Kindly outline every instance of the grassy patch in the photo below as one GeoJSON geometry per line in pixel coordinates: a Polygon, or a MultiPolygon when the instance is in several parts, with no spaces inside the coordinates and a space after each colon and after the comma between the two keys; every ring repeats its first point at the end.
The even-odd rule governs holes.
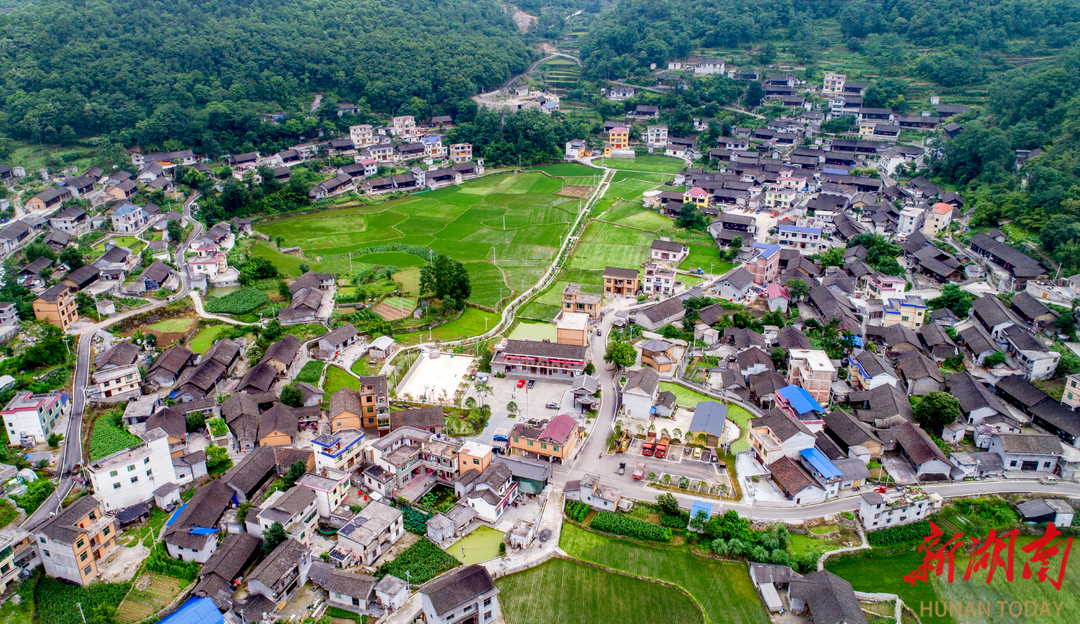
{"type": "Polygon", "coordinates": [[[621,575],[563,559],[553,559],[533,568],[499,579],[496,583],[500,591],[500,600],[507,620],[519,624],[546,624],[553,621],[562,624],[593,624],[599,622],[618,622],[622,624],[650,624],[657,621],[656,609],[662,608],[664,624],[692,624],[702,622],[702,615],[693,601],[677,590],[654,583],[621,575]],[[547,601],[536,600],[539,595],[563,596],[562,599],[547,601]]]}
{"type": "Polygon", "coordinates": [[[231,332],[231,327],[223,324],[212,325],[201,330],[192,338],[190,350],[196,353],[205,354],[209,349],[220,337],[222,333],[227,331],[231,332]]]}
{"type": "Polygon", "coordinates": [[[366,376],[373,375],[377,373],[379,369],[378,365],[371,365],[366,357],[357,360],[352,366],[350,370],[357,375],[366,376]]]}
{"type": "Polygon", "coordinates": [[[94,254],[100,254],[104,253],[106,245],[110,244],[129,249],[132,253],[136,254],[140,253],[145,244],[139,239],[133,236],[120,236],[99,243],[93,247],[94,254]]]}
{"type": "Polygon", "coordinates": [[[673,583],[687,590],[705,611],[707,623],[720,624],[765,623],[769,621],[745,565],[697,557],[685,549],[647,546],[595,534],[564,522],[559,546],[573,557],[637,575],[673,583]]]}
{"type": "Polygon", "coordinates": [[[343,369],[337,366],[331,366],[327,368],[323,387],[325,396],[330,397],[339,390],[345,387],[350,387],[357,390],[360,390],[360,381],[343,369]]]}
{"type": "Polygon", "coordinates": [[[439,341],[454,341],[482,334],[487,330],[495,326],[499,321],[500,315],[475,308],[467,307],[459,318],[433,329],[417,332],[395,334],[394,338],[403,344],[416,344],[430,340],[439,341]]]}
{"type": "Polygon", "coordinates": [[[720,260],[718,248],[714,245],[690,244],[688,246],[690,250],[688,257],[679,265],[679,269],[684,270],[691,270],[700,268],[712,274],[723,274],[732,267],[731,263],[720,260]]]}
{"type": "Polygon", "coordinates": [[[602,172],[594,168],[576,163],[558,163],[560,164],[547,165],[536,167],[529,171],[542,171],[547,173],[552,176],[560,177],[583,176],[590,176],[598,174],[602,172]]]}
{"type": "Polygon", "coordinates": [[[623,267],[639,267],[647,256],[649,246],[656,237],[655,233],[617,226],[606,222],[593,221],[585,230],[570,262],[570,268],[601,270],[608,266],[623,267]]]}
{"type": "Polygon", "coordinates": [[[81,604],[82,613],[92,613],[96,607],[103,604],[118,605],[130,587],[130,583],[97,583],[84,587],[65,583],[49,577],[41,577],[35,589],[36,616],[35,621],[39,624],[83,624],[77,604],[81,604]]]}
{"type": "Polygon", "coordinates": [[[12,504],[5,500],[0,500],[0,528],[6,527],[18,517],[19,513],[17,509],[12,504]]]}
{"type": "Polygon", "coordinates": [[[196,319],[190,318],[175,318],[164,320],[149,326],[148,329],[158,331],[164,333],[177,333],[186,332],[194,323],[196,319]]]}
{"type": "Polygon", "coordinates": [[[685,407],[691,408],[695,407],[701,401],[715,401],[717,400],[702,393],[691,390],[677,384],[666,382],[661,382],[660,386],[662,391],[669,391],[676,395],[678,405],[685,407]]]}

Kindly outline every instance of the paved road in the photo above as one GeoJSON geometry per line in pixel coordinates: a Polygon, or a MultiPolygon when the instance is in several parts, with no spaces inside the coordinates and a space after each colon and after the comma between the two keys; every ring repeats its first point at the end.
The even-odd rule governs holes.
{"type": "MultiPolygon", "coordinates": [[[[507,88],[521,77],[533,72],[541,63],[552,58],[559,57],[566,58],[575,62],[580,67],[584,66],[582,62],[578,57],[562,53],[553,52],[547,54],[540,59],[531,64],[524,72],[514,75],[495,91],[501,91],[507,88]]],[[[474,99],[481,98],[485,95],[491,95],[494,91],[474,96],[474,99]]]]}
{"type": "Polygon", "coordinates": [[[74,484],[71,474],[76,465],[82,462],[81,434],[82,420],[85,408],[85,389],[88,383],[92,340],[96,332],[128,318],[148,312],[166,305],[173,300],[181,299],[190,293],[191,284],[183,254],[189,246],[203,234],[204,226],[191,218],[190,206],[199,196],[195,192],[184,204],[184,217],[195,222],[195,226],[188,238],[176,251],[175,258],[181,279],[181,289],[173,296],[147,307],[142,307],[107,319],[83,330],[79,340],[71,409],[60,463],[61,477],[55,492],[22,524],[23,528],[33,528],[45,520],[58,510],[59,502],[63,500],[71,490],[74,484]]]}

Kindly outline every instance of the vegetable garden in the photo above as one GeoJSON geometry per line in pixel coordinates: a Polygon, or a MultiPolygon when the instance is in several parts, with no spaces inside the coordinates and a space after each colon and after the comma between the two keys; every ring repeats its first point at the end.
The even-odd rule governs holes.
{"type": "Polygon", "coordinates": [[[243,288],[237,291],[221,297],[213,297],[206,299],[204,306],[207,312],[215,314],[227,314],[238,315],[250,313],[269,302],[269,297],[266,292],[253,288],[243,288]]]}
{"type": "Polygon", "coordinates": [[[930,535],[931,530],[929,521],[924,521],[887,528],[867,533],[867,541],[872,546],[887,546],[900,543],[914,541],[918,541],[925,537],[930,535]]]}
{"type": "Polygon", "coordinates": [[[113,606],[119,605],[130,587],[130,583],[97,583],[84,587],[61,582],[50,577],[43,577],[39,579],[35,588],[36,624],[83,624],[78,604],[81,604],[82,612],[91,616],[100,605],[113,606]]]}
{"type": "Polygon", "coordinates": [[[599,531],[646,541],[661,542],[669,542],[671,538],[671,529],[658,526],[646,521],[608,511],[599,511],[590,523],[590,528],[599,531]]]}
{"type": "Polygon", "coordinates": [[[380,578],[389,574],[401,579],[407,580],[413,584],[421,584],[459,565],[457,559],[443,551],[426,537],[421,539],[398,555],[395,559],[380,566],[376,574],[380,578]]]}
{"type": "Polygon", "coordinates": [[[112,454],[135,446],[142,442],[140,437],[130,434],[122,425],[122,412],[113,410],[98,417],[93,427],[90,444],[90,458],[92,462],[112,454]]]}

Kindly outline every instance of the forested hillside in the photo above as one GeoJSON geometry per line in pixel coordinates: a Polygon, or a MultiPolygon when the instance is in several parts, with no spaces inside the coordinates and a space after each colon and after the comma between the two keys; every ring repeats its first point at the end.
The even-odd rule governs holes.
{"type": "Polygon", "coordinates": [[[977,209],[971,226],[999,225],[1003,219],[1013,219],[1009,232],[1014,238],[1041,243],[1043,250],[1062,266],[1062,275],[1080,273],[1080,48],[1074,47],[1058,60],[1035,70],[1027,68],[1006,73],[993,83],[987,117],[965,122],[966,130],[946,145],[944,157],[936,168],[944,180],[967,187],[966,199],[977,209]],[[1027,160],[1019,171],[1015,170],[1015,149],[1043,148],[1045,153],[1027,160]]]}
{"type": "MultiPolygon", "coordinates": [[[[661,67],[669,58],[685,56],[697,48],[724,48],[783,40],[803,62],[811,62],[827,43],[816,34],[815,21],[835,18],[844,38],[869,38],[868,45],[880,49],[867,52],[885,57],[879,65],[886,71],[893,64],[902,64],[910,46],[955,46],[948,55],[963,64],[966,46],[976,50],[1004,50],[1008,40],[1028,39],[1029,52],[1066,47],[1080,38],[1080,0],[865,0],[821,2],[810,0],[781,0],[773,3],[750,0],[620,0],[617,6],[596,22],[580,46],[588,74],[597,78],[621,77],[654,63],[661,67]]],[[[863,52],[864,43],[854,42],[852,52],[863,52]]],[[[763,60],[770,63],[766,49],[763,60]]]]}
{"type": "Polygon", "coordinates": [[[501,5],[492,0],[112,0],[47,0],[0,17],[0,102],[0,133],[43,143],[122,130],[124,140],[159,147],[168,140],[196,148],[206,141],[228,140],[228,135],[260,139],[247,113],[293,111],[314,92],[327,91],[383,113],[403,112],[425,115],[448,113],[479,89],[493,88],[527,66],[531,58],[514,24],[501,5]]]}

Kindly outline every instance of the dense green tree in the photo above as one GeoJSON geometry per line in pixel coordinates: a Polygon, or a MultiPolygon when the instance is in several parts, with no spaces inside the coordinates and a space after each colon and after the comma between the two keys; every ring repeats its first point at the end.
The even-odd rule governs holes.
{"type": "Polygon", "coordinates": [[[292,488],[296,483],[307,471],[307,464],[302,461],[295,461],[290,466],[286,474],[283,478],[285,489],[292,488]]]}
{"type": "Polygon", "coordinates": [[[264,554],[269,554],[288,538],[283,526],[280,522],[274,521],[263,533],[263,540],[262,549],[264,554]]]}
{"type": "Polygon", "coordinates": [[[452,298],[458,302],[467,300],[471,294],[471,288],[470,279],[467,271],[462,264],[442,254],[434,256],[433,261],[421,268],[419,286],[422,293],[440,299],[452,298]]]}
{"type": "Polygon", "coordinates": [[[937,434],[946,425],[956,421],[960,414],[959,401],[948,393],[935,391],[922,396],[914,407],[914,418],[926,431],[937,434]]]}
{"type": "Polygon", "coordinates": [[[280,397],[283,404],[292,407],[301,407],[303,404],[303,397],[300,389],[293,385],[288,385],[282,389],[280,397]]]}
{"type": "Polygon", "coordinates": [[[637,358],[637,352],[630,343],[624,342],[608,341],[604,358],[605,362],[616,364],[619,368],[626,368],[634,365],[637,358]]]}
{"type": "Polygon", "coordinates": [[[927,307],[931,310],[946,308],[953,312],[959,318],[964,318],[966,317],[971,304],[974,300],[975,296],[962,289],[957,285],[953,284],[947,284],[942,289],[940,296],[927,301],[927,307]]]}

